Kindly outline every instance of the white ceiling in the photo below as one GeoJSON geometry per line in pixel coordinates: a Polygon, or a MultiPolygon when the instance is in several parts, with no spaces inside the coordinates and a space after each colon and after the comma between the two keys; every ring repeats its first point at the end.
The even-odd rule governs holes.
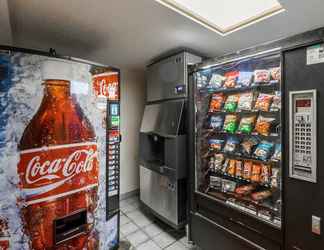
{"type": "MultiPolygon", "coordinates": [[[[264,42],[281,38],[319,27],[324,26],[324,19],[323,14],[324,0],[281,0],[280,2],[287,11],[223,37],[216,33],[209,30],[179,14],[161,5],[153,0],[56,0],[9,0],[10,18],[12,28],[13,44],[17,46],[47,50],[51,47],[55,48],[59,54],[75,56],[127,69],[142,69],[153,58],[169,50],[181,47],[187,47],[200,52],[206,56],[212,57],[258,44],[264,42]]],[[[217,8],[214,13],[217,15],[217,8]]]]}

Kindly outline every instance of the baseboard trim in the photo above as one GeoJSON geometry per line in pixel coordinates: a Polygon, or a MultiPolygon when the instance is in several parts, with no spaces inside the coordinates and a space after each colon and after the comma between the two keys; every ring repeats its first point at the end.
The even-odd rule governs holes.
{"type": "Polygon", "coordinates": [[[132,197],[135,196],[139,195],[139,189],[138,189],[122,194],[120,194],[120,200],[124,200],[132,197]]]}

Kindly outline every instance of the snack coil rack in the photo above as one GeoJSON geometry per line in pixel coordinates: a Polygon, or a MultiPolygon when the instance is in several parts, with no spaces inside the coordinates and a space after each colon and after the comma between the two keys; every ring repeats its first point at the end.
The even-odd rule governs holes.
{"type": "Polygon", "coordinates": [[[279,55],[272,55],[219,66],[195,72],[196,83],[195,90],[196,116],[196,190],[217,199],[227,205],[257,218],[276,227],[281,227],[281,188],[282,165],[281,158],[281,64],[279,55]]]}

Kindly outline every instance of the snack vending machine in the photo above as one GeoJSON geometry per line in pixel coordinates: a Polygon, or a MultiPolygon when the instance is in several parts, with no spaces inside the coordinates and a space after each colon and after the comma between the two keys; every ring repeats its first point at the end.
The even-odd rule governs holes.
{"type": "Polygon", "coordinates": [[[281,79],[281,69],[282,63],[280,51],[275,50],[237,58],[210,65],[204,65],[196,69],[191,78],[190,88],[190,105],[191,115],[190,120],[192,135],[192,143],[191,190],[192,195],[190,224],[192,240],[205,250],[213,249],[213,239],[225,250],[242,249],[281,249],[283,238],[282,223],[283,219],[282,200],[282,176],[283,168],[281,155],[282,149],[282,108],[281,99],[283,86],[281,79]]]}

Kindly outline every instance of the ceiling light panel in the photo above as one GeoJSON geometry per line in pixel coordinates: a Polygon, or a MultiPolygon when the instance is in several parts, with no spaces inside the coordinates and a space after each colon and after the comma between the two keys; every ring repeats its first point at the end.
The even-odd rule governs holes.
{"type": "Polygon", "coordinates": [[[214,31],[222,35],[225,35],[242,28],[274,15],[284,11],[284,9],[280,3],[276,0],[242,0],[240,1],[234,0],[164,0],[154,0],[189,18],[214,31]]]}

